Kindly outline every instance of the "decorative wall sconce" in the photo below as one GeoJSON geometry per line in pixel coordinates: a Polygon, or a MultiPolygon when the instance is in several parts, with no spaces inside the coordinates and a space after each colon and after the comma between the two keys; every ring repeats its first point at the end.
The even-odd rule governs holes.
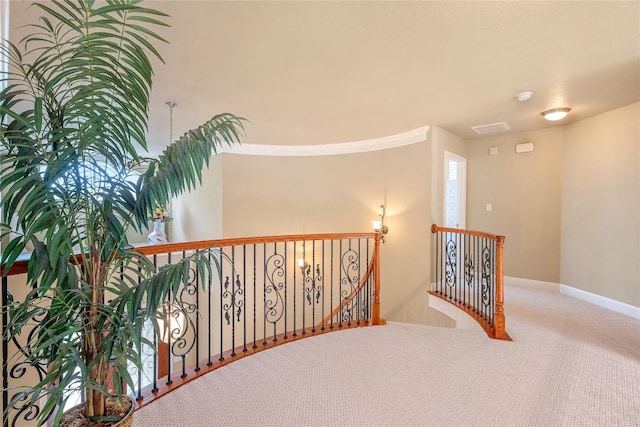
{"type": "Polygon", "coordinates": [[[308,271],[310,266],[309,265],[304,258],[299,258],[297,261],[299,267],[303,278],[308,271]]]}
{"type": "Polygon", "coordinates": [[[382,209],[382,213],[380,216],[380,220],[376,220],[372,221],[372,225],[374,230],[375,231],[381,235],[381,240],[383,244],[385,242],[384,235],[388,233],[388,227],[384,224],[384,220],[386,213],[386,209],[384,204],[380,205],[382,209]]]}

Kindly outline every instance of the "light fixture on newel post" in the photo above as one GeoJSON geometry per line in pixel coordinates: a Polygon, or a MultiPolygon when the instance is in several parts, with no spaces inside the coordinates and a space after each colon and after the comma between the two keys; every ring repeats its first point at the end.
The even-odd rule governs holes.
{"type": "Polygon", "coordinates": [[[384,204],[380,205],[380,206],[382,210],[382,214],[380,214],[380,220],[376,220],[372,221],[373,230],[380,234],[382,244],[383,242],[384,244],[384,235],[388,233],[388,228],[384,223],[384,221],[386,213],[386,209],[384,204]]]}

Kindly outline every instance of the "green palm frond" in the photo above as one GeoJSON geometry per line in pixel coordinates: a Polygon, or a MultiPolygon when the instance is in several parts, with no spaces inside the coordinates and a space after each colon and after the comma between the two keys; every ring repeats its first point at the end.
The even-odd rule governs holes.
{"type": "Polygon", "coordinates": [[[147,224],[148,210],[201,183],[203,167],[208,167],[210,157],[226,145],[240,143],[246,119],[227,113],[218,115],[170,144],[156,160],[146,158],[149,97],[152,89],[152,59],[163,61],[155,45],[167,42],[156,32],[166,25],[166,14],[143,6],[141,0],[54,0],[33,3],[43,15],[30,28],[29,34],[18,43],[0,44],[0,55],[8,59],[9,69],[6,86],[0,95],[0,234],[5,240],[0,261],[7,271],[30,243],[33,248],[28,265],[27,284],[31,288],[26,298],[9,303],[8,339],[39,318],[42,326],[37,333],[29,336],[28,349],[21,356],[34,364],[46,363],[48,370],[40,382],[14,396],[32,402],[45,398],[38,424],[43,424],[47,415],[67,398],[63,389],[77,383],[80,389],[106,395],[104,373],[94,373],[100,361],[111,360],[114,383],[131,382],[126,366],[140,364],[141,327],[165,301],[176,295],[192,273],[200,275],[203,285],[212,273],[209,252],[197,253],[157,272],[147,257],[127,248],[126,231],[131,227],[141,231],[147,224]],[[135,165],[148,164],[148,169],[134,184],[127,179],[135,165]],[[108,303],[101,296],[110,295],[108,303]]]}
{"type": "Polygon", "coordinates": [[[167,204],[172,196],[178,195],[185,191],[194,189],[202,180],[202,170],[209,165],[209,160],[212,155],[217,153],[223,146],[235,143],[240,143],[245,119],[229,113],[224,113],[215,116],[199,127],[187,132],[165,149],[158,159],[149,159],[147,172],[142,175],[139,183],[138,196],[134,208],[137,224],[141,225],[145,223],[149,212],[157,204],[162,206],[167,204]]]}

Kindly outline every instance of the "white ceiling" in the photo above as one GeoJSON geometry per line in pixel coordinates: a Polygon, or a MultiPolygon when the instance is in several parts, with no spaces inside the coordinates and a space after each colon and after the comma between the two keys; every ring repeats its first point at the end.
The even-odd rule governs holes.
{"type": "Polygon", "coordinates": [[[147,3],[170,14],[171,29],[165,33],[170,45],[161,48],[166,64],[157,66],[151,109],[150,142],[155,152],[169,140],[169,100],[178,104],[174,111],[174,137],[220,112],[230,112],[249,118],[245,142],[256,144],[320,144],[357,141],[396,134],[428,125],[438,125],[464,138],[478,137],[469,127],[504,121],[516,132],[564,124],[640,101],[640,1],[462,2],[455,1],[403,2],[271,2],[153,1],[147,3]],[[539,113],[546,109],[565,106],[573,108],[567,119],[557,123],[546,122],[539,113]],[[514,95],[525,90],[535,93],[527,103],[518,102],[514,95]]]}

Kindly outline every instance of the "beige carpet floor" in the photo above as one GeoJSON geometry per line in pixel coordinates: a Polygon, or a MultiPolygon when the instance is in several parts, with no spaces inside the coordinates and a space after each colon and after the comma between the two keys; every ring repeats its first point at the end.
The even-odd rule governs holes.
{"type": "Polygon", "coordinates": [[[511,284],[505,291],[507,328],[514,342],[494,341],[477,332],[391,322],[385,326],[342,331],[310,338],[274,348],[240,360],[204,376],[139,410],[135,416],[134,427],[169,426],[573,426],[640,426],[640,321],[607,310],[549,290],[511,284]]]}

